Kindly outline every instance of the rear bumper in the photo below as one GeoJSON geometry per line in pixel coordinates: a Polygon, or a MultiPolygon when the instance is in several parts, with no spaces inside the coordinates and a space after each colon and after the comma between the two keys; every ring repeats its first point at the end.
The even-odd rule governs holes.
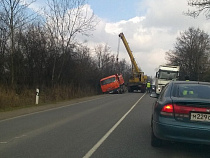
{"type": "Polygon", "coordinates": [[[163,123],[153,121],[153,131],[155,135],[157,138],[165,140],[182,142],[200,144],[205,144],[210,145],[210,124],[209,127],[199,127],[191,126],[175,125],[163,123]]]}

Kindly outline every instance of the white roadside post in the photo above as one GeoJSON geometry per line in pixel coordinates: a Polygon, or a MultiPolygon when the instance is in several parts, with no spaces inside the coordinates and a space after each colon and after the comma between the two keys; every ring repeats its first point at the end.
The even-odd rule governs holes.
{"type": "Polygon", "coordinates": [[[39,89],[37,87],[36,92],[36,104],[38,104],[39,100],[39,89]]]}

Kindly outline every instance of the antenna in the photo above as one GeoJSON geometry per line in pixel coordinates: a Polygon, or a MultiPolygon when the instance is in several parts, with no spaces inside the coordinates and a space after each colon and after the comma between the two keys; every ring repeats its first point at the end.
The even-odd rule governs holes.
{"type": "Polygon", "coordinates": [[[119,55],[120,43],[120,36],[118,39],[118,44],[117,53],[116,60],[118,64],[119,55]]]}
{"type": "Polygon", "coordinates": [[[116,59],[116,69],[117,73],[120,73],[120,69],[118,61],[119,60],[119,56],[120,42],[120,36],[118,39],[118,45],[116,59]]]}

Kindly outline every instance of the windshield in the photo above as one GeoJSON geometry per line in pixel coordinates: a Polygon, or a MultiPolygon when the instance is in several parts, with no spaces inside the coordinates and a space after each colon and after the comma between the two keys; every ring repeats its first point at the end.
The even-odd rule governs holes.
{"type": "Polygon", "coordinates": [[[101,81],[101,85],[105,85],[111,83],[115,81],[115,77],[114,77],[101,81]]]}
{"type": "Polygon", "coordinates": [[[178,74],[178,72],[170,71],[160,71],[159,74],[159,79],[164,79],[171,80],[177,78],[178,74]]]}

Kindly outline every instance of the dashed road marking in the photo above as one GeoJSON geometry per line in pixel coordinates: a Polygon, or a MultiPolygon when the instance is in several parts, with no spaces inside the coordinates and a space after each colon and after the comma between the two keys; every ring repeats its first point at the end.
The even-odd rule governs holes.
{"type": "Polygon", "coordinates": [[[4,141],[0,142],[0,144],[7,144],[17,139],[20,139],[27,136],[25,135],[19,135],[21,136],[17,136],[7,141],[4,141]]]}

